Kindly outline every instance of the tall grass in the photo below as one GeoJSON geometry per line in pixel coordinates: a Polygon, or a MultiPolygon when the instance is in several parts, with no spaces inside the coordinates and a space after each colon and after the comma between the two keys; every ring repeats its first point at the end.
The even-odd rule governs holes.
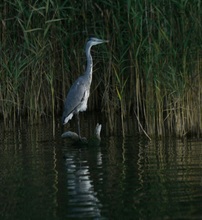
{"type": "Polygon", "coordinates": [[[121,119],[122,131],[124,135],[128,115],[133,117],[134,122],[141,131],[143,127],[148,134],[164,135],[172,132],[182,136],[190,133],[200,135],[202,130],[202,103],[201,99],[202,91],[201,87],[202,81],[201,71],[202,67],[202,38],[201,27],[202,21],[201,14],[202,10],[201,1],[149,0],[120,1],[116,0],[77,1],[47,0],[39,1],[5,0],[0,6],[0,91],[0,113],[5,123],[16,123],[23,117],[27,117],[30,123],[34,123],[44,117],[51,118],[55,127],[55,118],[61,114],[66,93],[74,80],[84,71],[85,63],[84,44],[88,36],[92,35],[110,40],[110,44],[97,47],[93,49],[94,65],[93,80],[89,102],[89,111],[100,109],[106,116],[110,132],[113,132],[118,125],[117,116],[121,119]]]}

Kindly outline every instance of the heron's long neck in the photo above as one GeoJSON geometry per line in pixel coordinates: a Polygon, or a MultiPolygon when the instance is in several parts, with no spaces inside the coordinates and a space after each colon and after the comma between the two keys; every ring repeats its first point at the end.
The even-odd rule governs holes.
{"type": "Polygon", "coordinates": [[[91,45],[87,45],[86,48],[86,54],[87,62],[86,73],[84,73],[90,77],[92,77],[93,62],[92,57],[90,52],[91,50],[91,45]]]}

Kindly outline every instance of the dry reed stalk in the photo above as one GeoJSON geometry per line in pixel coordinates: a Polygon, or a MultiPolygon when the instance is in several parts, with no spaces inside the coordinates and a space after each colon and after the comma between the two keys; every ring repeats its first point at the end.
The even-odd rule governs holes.
{"type": "MultiPolygon", "coordinates": [[[[51,118],[54,128],[56,120],[55,116],[61,115],[64,100],[69,87],[76,78],[84,71],[85,61],[85,55],[83,51],[84,42],[89,35],[93,34],[110,40],[110,44],[105,46],[98,52],[93,53],[96,61],[94,71],[91,101],[89,99],[89,110],[101,109],[106,116],[111,134],[119,127],[117,118],[121,118],[123,134],[125,131],[125,118],[135,111],[145,131],[150,134],[162,135],[176,133],[181,136],[191,133],[201,134],[202,129],[201,108],[201,75],[202,66],[200,45],[202,37],[201,28],[201,5],[199,0],[193,2],[161,1],[142,1],[138,0],[132,1],[83,1],[76,5],[72,2],[48,1],[34,2],[16,1],[6,1],[0,7],[0,11],[2,15],[2,21],[0,41],[0,100],[1,104],[0,113],[4,120],[5,124],[9,121],[16,123],[22,117],[26,116],[31,123],[38,121],[42,117],[51,118]]],[[[135,116],[133,122],[138,123],[135,116]]]]}

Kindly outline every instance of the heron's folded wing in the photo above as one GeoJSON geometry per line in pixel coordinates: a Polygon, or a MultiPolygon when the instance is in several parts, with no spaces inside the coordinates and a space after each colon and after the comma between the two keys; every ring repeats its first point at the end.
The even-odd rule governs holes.
{"type": "Polygon", "coordinates": [[[77,79],[70,89],[67,95],[67,97],[65,101],[65,103],[63,115],[63,119],[67,117],[68,117],[68,115],[74,112],[81,102],[85,94],[86,89],[85,85],[82,80],[77,79]]]}

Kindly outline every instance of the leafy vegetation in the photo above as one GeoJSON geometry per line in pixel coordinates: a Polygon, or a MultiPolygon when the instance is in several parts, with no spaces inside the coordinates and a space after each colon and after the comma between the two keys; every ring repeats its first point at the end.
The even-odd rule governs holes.
{"type": "Polygon", "coordinates": [[[109,44],[100,46],[93,49],[94,63],[94,69],[93,82],[91,90],[92,94],[89,100],[89,110],[101,109],[107,117],[110,131],[114,131],[117,124],[117,115],[121,120],[123,135],[125,130],[125,119],[130,115],[141,131],[142,126],[150,134],[164,135],[168,133],[175,133],[182,136],[188,133],[201,134],[202,126],[202,86],[202,78],[201,74],[202,68],[202,8],[201,1],[173,0],[163,1],[149,0],[142,1],[138,0],[131,1],[113,0],[79,1],[45,0],[39,1],[5,0],[0,5],[0,89],[0,113],[6,125],[10,120],[14,123],[22,117],[27,117],[30,122],[38,121],[43,117],[51,117],[54,125],[56,116],[61,115],[64,100],[69,87],[76,78],[84,71],[85,65],[84,43],[89,35],[111,40],[109,44]]]}

